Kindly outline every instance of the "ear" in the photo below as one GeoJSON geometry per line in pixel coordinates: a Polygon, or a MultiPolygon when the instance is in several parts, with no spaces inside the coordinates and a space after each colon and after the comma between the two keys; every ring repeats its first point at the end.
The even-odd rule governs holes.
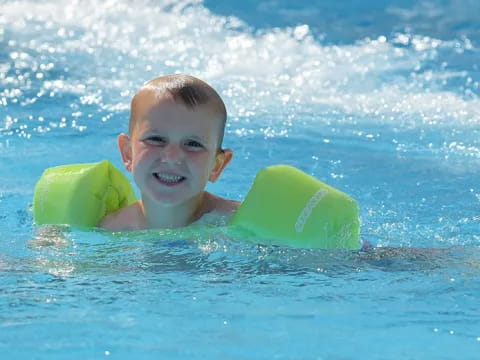
{"type": "Polygon", "coordinates": [[[217,180],[225,168],[232,159],[233,155],[233,152],[229,149],[224,149],[217,153],[215,161],[214,166],[210,173],[209,177],[209,181],[214,182],[217,180]]]}
{"type": "Polygon", "coordinates": [[[117,141],[124,165],[127,171],[131,172],[132,170],[132,154],[131,143],[130,139],[128,135],[124,133],[121,133],[118,137],[117,141]]]}

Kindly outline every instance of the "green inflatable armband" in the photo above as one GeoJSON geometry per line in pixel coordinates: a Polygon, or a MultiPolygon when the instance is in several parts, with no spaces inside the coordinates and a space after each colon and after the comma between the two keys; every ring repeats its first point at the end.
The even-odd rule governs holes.
{"type": "Polygon", "coordinates": [[[104,216],[118,209],[131,204],[137,200],[127,177],[107,160],[96,163],[78,164],[59,166],[45,170],[35,187],[33,203],[34,220],[36,224],[67,224],[75,226],[90,227],[96,226],[104,216]]]}
{"type": "Polygon", "coordinates": [[[251,188],[242,204],[231,219],[230,224],[235,230],[243,232],[245,236],[258,243],[277,245],[286,245],[292,247],[301,248],[342,249],[359,249],[361,245],[359,238],[360,229],[359,210],[357,203],[347,195],[291,166],[277,165],[261,170],[257,175],[251,188]]]}
{"type": "MultiPolygon", "coordinates": [[[[358,204],[347,195],[290,166],[279,165],[266,168],[259,172],[247,196],[230,221],[229,229],[234,237],[272,245],[284,245],[296,248],[348,249],[359,249],[361,245],[359,238],[360,227],[358,204]]],[[[95,227],[104,216],[118,209],[129,205],[136,201],[134,192],[127,178],[107,160],[96,163],[65,165],[47,169],[36,184],[33,203],[34,220],[36,224],[65,224],[83,227],[95,227]]]]}

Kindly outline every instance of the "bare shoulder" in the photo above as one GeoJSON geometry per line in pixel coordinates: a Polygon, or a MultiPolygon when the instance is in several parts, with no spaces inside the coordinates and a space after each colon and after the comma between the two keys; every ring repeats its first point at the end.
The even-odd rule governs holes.
{"type": "Polygon", "coordinates": [[[241,202],[233,200],[226,199],[212,194],[211,193],[207,193],[206,203],[205,210],[200,218],[194,224],[222,226],[227,224],[232,216],[235,212],[238,207],[240,206],[241,202]]]}
{"type": "Polygon", "coordinates": [[[208,193],[210,204],[210,210],[214,212],[226,214],[234,213],[236,210],[241,204],[241,202],[239,201],[234,200],[226,199],[210,193],[208,193]]]}
{"type": "Polygon", "coordinates": [[[145,219],[139,202],[138,201],[133,204],[128,206],[107,215],[99,222],[98,227],[111,231],[115,231],[138,230],[143,229],[145,225],[145,219]]]}

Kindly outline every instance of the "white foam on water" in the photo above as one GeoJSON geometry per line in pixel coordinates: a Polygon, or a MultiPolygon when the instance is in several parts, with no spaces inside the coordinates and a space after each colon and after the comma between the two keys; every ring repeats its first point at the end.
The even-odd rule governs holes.
{"type": "Polygon", "coordinates": [[[0,18],[0,39],[7,43],[8,60],[0,62],[0,84],[7,89],[0,92],[0,104],[6,105],[18,97],[27,104],[36,99],[25,99],[25,92],[29,87],[40,86],[39,94],[71,93],[80,96],[80,104],[96,105],[107,111],[116,112],[128,109],[130,97],[143,82],[160,74],[176,72],[191,73],[206,80],[220,89],[227,102],[231,117],[245,117],[276,111],[283,114],[305,108],[324,115],[341,113],[357,117],[354,121],[391,123],[401,127],[432,126],[478,127],[480,119],[479,83],[466,71],[451,69],[442,60],[441,52],[476,52],[468,40],[444,41],[419,35],[400,34],[387,38],[368,39],[349,45],[325,45],[313,36],[307,25],[258,31],[254,31],[237,18],[215,15],[203,6],[201,1],[128,1],[58,0],[38,3],[34,1],[7,1],[3,3],[0,18]],[[55,76],[55,71],[68,71],[67,77],[55,76]],[[449,81],[462,82],[462,86],[448,87],[449,81]]]}

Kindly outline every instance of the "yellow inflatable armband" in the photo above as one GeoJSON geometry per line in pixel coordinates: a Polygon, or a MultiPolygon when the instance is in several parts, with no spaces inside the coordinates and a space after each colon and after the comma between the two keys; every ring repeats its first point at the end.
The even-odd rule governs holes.
{"type": "Polygon", "coordinates": [[[53,167],[45,170],[35,187],[33,206],[35,224],[67,224],[76,226],[95,227],[105,215],[118,209],[126,206],[136,201],[134,192],[126,176],[107,160],[96,163],[78,164],[53,167]]]}
{"type": "Polygon", "coordinates": [[[242,204],[237,210],[230,222],[231,226],[248,234],[257,242],[275,245],[287,245],[291,247],[301,248],[344,249],[358,249],[362,246],[359,239],[360,225],[358,204],[347,195],[291,166],[277,165],[261,170],[257,175],[251,188],[242,204]]]}

